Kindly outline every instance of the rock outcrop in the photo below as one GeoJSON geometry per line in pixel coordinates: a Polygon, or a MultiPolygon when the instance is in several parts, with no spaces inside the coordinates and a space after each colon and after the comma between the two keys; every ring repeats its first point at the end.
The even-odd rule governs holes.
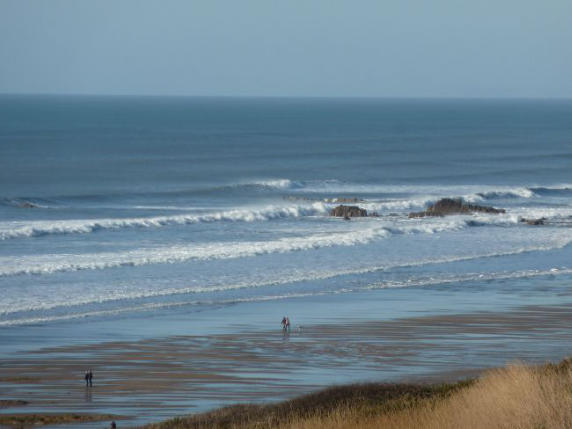
{"type": "Polygon", "coordinates": [[[459,199],[444,198],[432,205],[427,210],[420,212],[413,212],[409,214],[409,218],[415,218],[429,216],[442,216],[460,214],[471,214],[477,212],[481,212],[493,214],[505,213],[505,209],[497,209],[493,207],[468,204],[459,199]]]}
{"type": "Polygon", "coordinates": [[[529,225],[535,225],[533,226],[540,225],[545,225],[546,219],[546,218],[531,219],[521,218],[520,221],[529,225]]]}
{"type": "Polygon", "coordinates": [[[340,205],[330,210],[330,216],[349,218],[354,217],[366,217],[368,216],[366,208],[365,210],[357,206],[352,206],[340,205]]]}

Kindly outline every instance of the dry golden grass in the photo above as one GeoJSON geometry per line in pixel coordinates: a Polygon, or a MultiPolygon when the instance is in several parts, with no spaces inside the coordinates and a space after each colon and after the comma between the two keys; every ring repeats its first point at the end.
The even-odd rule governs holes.
{"type": "Polygon", "coordinates": [[[472,385],[447,398],[441,399],[428,399],[417,405],[406,409],[384,413],[377,416],[363,416],[358,408],[336,409],[327,415],[295,420],[281,424],[280,429],[370,429],[377,428],[406,429],[416,428],[439,429],[479,429],[510,428],[551,429],[572,428],[572,366],[568,360],[557,366],[529,367],[522,365],[515,365],[489,372],[472,385]]]}
{"type": "Polygon", "coordinates": [[[240,405],[227,407],[207,413],[184,417],[148,426],[149,429],[225,428],[232,429],[381,429],[385,428],[398,429],[553,429],[572,428],[572,358],[557,364],[534,367],[517,365],[490,371],[475,381],[438,385],[386,384],[373,384],[336,387],[281,403],[260,406],[254,405],[240,405]]]}
{"type": "Polygon", "coordinates": [[[453,384],[427,385],[373,383],[338,386],[283,402],[265,405],[239,405],[229,406],[205,413],[182,417],[146,426],[146,429],[240,429],[248,428],[265,429],[275,428],[289,422],[320,418],[327,419],[337,414],[342,410],[347,410],[346,416],[350,411],[361,417],[379,415],[383,413],[410,408],[429,398],[444,398],[467,386],[471,382],[461,382],[453,384]]]}
{"type": "Polygon", "coordinates": [[[81,423],[90,422],[109,421],[122,419],[124,417],[113,415],[83,414],[0,414],[0,427],[27,428],[42,425],[48,425],[81,423]]]}

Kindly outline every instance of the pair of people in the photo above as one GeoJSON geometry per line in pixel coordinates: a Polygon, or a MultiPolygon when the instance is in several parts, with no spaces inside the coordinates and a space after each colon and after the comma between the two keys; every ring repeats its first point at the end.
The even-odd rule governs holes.
{"type": "Polygon", "coordinates": [[[92,387],[93,383],[93,374],[91,370],[87,370],[84,377],[86,383],[86,387],[92,387]]]}
{"type": "Polygon", "coordinates": [[[284,316],[281,322],[283,332],[289,332],[290,330],[290,322],[288,316],[284,316]]]}

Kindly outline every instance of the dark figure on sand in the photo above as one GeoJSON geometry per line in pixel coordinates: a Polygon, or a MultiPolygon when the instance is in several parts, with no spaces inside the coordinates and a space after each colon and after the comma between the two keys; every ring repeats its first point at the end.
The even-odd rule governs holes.
{"type": "Polygon", "coordinates": [[[290,322],[288,317],[286,316],[284,316],[281,322],[283,332],[289,332],[290,330],[290,322]]]}
{"type": "Polygon", "coordinates": [[[89,378],[89,386],[92,387],[93,383],[93,374],[91,370],[90,369],[88,374],[89,378]]]}
{"type": "Polygon", "coordinates": [[[110,427],[111,429],[115,429],[117,428],[116,423],[115,421],[112,421],[110,427]]]}

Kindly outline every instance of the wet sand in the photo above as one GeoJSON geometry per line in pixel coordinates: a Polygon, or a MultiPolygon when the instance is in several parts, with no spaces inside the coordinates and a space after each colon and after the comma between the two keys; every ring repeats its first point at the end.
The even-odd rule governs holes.
{"type": "Polygon", "coordinates": [[[77,412],[121,415],[133,418],[129,424],[134,425],[238,402],[261,402],[288,398],[331,385],[363,381],[410,381],[433,382],[454,380],[474,376],[484,369],[517,360],[533,363],[559,360],[569,355],[572,341],[572,304],[521,307],[507,312],[487,312],[402,318],[389,321],[357,321],[347,318],[331,324],[317,324],[295,328],[286,336],[279,330],[246,331],[230,334],[175,336],[132,342],[111,342],[46,348],[25,352],[0,360],[0,398],[3,402],[1,413],[77,412]],[[87,388],[82,377],[86,369],[93,369],[95,386],[87,388]],[[9,401],[28,401],[24,406],[11,406],[9,401]]]}

